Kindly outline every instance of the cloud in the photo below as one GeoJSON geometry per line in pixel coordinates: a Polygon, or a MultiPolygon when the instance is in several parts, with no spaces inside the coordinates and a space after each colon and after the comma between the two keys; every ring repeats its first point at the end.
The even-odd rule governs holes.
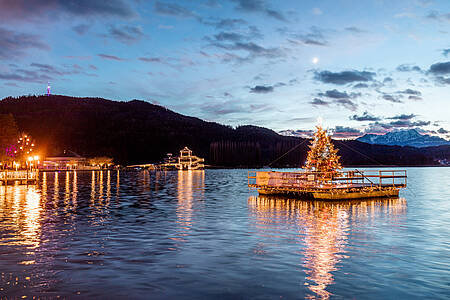
{"type": "Polygon", "coordinates": [[[104,59],[111,60],[122,61],[126,60],[117,56],[105,54],[98,54],[98,56],[104,59]]]}
{"type": "Polygon", "coordinates": [[[162,58],[158,57],[139,57],[138,59],[145,62],[156,63],[162,63],[165,61],[162,58]]]}
{"type": "Polygon", "coordinates": [[[407,99],[416,101],[423,100],[423,98],[418,96],[411,95],[407,97],[409,98],[407,99]]]}
{"type": "Polygon", "coordinates": [[[278,58],[284,56],[284,54],[280,48],[267,48],[253,42],[244,42],[224,43],[216,41],[209,44],[212,46],[226,50],[233,51],[246,51],[249,55],[246,57],[242,57],[238,55],[230,53],[226,53],[222,58],[224,62],[238,62],[242,63],[244,62],[248,62],[258,57],[273,58],[278,58]]]}
{"type": "Polygon", "coordinates": [[[397,91],[397,93],[405,94],[410,95],[420,96],[422,95],[420,91],[410,89],[406,89],[402,91],[397,91]]]}
{"type": "Polygon", "coordinates": [[[201,105],[201,109],[209,114],[216,115],[223,115],[236,113],[243,112],[244,108],[241,106],[235,103],[235,101],[225,101],[227,102],[215,103],[208,103],[201,105]]]}
{"type": "Polygon", "coordinates": [[[211,36],[205,36],[204,40],[208,41],[210,46],[211,46],[228,51],[239,52],[245,51],[249,54],[246,56],[241,56],[241,54],[227,53],[221,56],[215,55],[220,58],[225,62],[237,62],[239,63],[248,62],[258,57],[273,58],[278,58],[284,56],[284,52],[280,48],[270,47],[265,47],[258,44],[253,41],[255,39],[261,38],[262,35],[257,27],[253,26],[248,26],[246,32],[241,31],[240,33],[235,32],[223,31],[211,36]]]}
{"type": "Polygon", "coordinates": [[[0,27],[0,60],[11,59],[22,57],[26,55],[27,50],[31,49],[50,50],[49,46],[43,42],[39,36],[32,34],[23,33],[19,33],[6,29],[0,27]]]}
{"type": "Polygon", "coordinates": [[[399,120],[397,121],[393,121],[387,124],[389,126],[398,128],[399,127],[420,127],[430,125],[431,122],[429,121],[417,121],[413,122],[409,120],[399,120]]]}
{"type": "Polygon", "coordinates": [[[412,114],[407,115],[405,114],[400,114],[402,115],[397,115],[393,117],[388,118],[386,119],[401,120],[409,120],[416,117],[418,115],[412,114]]]}
{"type": "Polygon", "coordinates": [[[217,46],[227,47],[231,46],[226,42],[234,42],[251,41],[255,39],[262,38],[262,34],[258,28],[254,26],[248,26],[246,33],[242,31],[240,33],[227,31],[223,31],[219,32],[212,36],[206,36],[204,39],[212,44],[212,45],[217,46]]]}
{"type": "Polygon", "coordinates": [[[206,3],[202,4],[205,5],[206,7],[213,8],[220,8],[221,6],[218,0],[207,0],[206,3]]]}
{"type": "Polygon", "coordinates": [[[273,18],[274,18],[280,21],[286,21],[286,19],[282,13],[267,6],[267,5],[264,0],[231,0],[237,4],[235,8],[238,10],[251,13],[261,13],[273,18]]]}
{"type": "Polygon", "coordinates": [[[363,33],[366,31],[364,30],[354,26],[349,26],[351,27],[346,27],[345,30],[353,33],[363,33]]]}
{"type": "Polygon", "coordinates": [[[115,39],[120,42],[127,44],[131,44],[141,39],[144,35],[144,34],[141,27],[139,26],[128,26],[128,25],[120,27],[117,27],[113,25],[109,29],[108,36],[115,39]]]}
{"type": "MultiPolygon", "coordinates": [[[[419,121],[412,121],[409,119],[397,119],[397,120],[385,123],[383,122],[376,122],[369,124],[369,127],[364,131],[367,133],[371,133],[382,134],[390,131],[394,129],[403,128],[410,128],[421,127],[430,125],[430,121],[417,120],[419,121]]],[[[409,115],[403,115],[406,116],[411,116],[409,115]]],[[[387,118],[390,119],[394,119],[392,118],[387,118]]]]}
{"type": "Polygon", "coordinates": [[[355,111],[357,109],[358,105],[354,102],[348,99],[337,99],[333,101],[333,102],[340,106],[342,106],[352,111],[355,111]]]}
{"type": "Polygon", "coordinates": [[[238,28],[247,24],[249,24],[244,19],[238,18],[224,18],[220,19],[200,19],[199,20],[202,24],[214,27],[217,29],[222,29],[220,30],[228,29],[226,30],[234,29],[238,28]]]}
{"type": "Polygon", "coordinates": [[[444,129],[445,128],[440,128],[437,132],[441,134],[445,134],[449,133],[449,131],[444,129]]]}
{"type": "Polygon", "coordinates": [[[381,119],[378,117],[374,116],[370,114],[366,111],[360,116],[356,115],[350,116],[350,120],[361,121],[378,121],[381,119]]]}
{"type": "Polygon", "coordinates": [[[383,84],[389,83],[394,81],[393,80],[391,77],[385,77],[383,80],[383,84]]]}
{"type": "Polygon", "coordinates": [[[0,3],[0,18],[3,20],[42,20],[43,15],[54,18],[60,14],[67,14],[75,16],[86,17],[93,16],[114,17],[129,18],[135,16],[135,12],[132,10],[127,1],[119,0],[110,0],[106,1],[100,0],[79,0],[75,1],[61,0],[37,0],[29,1],[7,0],[2,0],[0,3]]]}
{"type": "Polygon", "coordinates": [[[428,71],[428,74],[431,74],[436,82],[440,84],[450,84],[450,61],[446,62],[442,62],[436,63],[431,65],[428,71]]]}
{"type": "Polygon", "coordinates": [[[220,32],[214,35],[214,39],[217,41],[232,41],[237,42],[245,39],[247,38],[243,35],[238,33],[230,32],[220,32]]]}
{"type": "Polygon", "coordinates": [[[167,3],[159,1],[155,1],[155,10],[158,14],[177,17],[185,18],[198,17],[195,13],[188,9],[184,7],[174,3],[167,3]]]}
{"type": "Polygon", "coordinates": [[[450,74],[450,61],[446,62],[441,62],[430,65],[429,72],[434,75],[443,75],[450,74]]]}
{"type": "Polygon", "coordinates": [[[417,66],[409,64],[400,64],[396,69],[397,71],[402,72],[411,72],[413,71],[420,72],[421,74],[422,70],[419,66],[417,66]]]}
{"type": "Polygon", "coordinates": [[[310,138],[315,135],[313,130],[296,130],[286,129],[288,130],[284,130],[277,132],[281,135],[286,136],[292,136],[306,138],[310,138]]]}
{"type": "Polygon", "coordinates": [[[323,83],[329,83],[338,85],[342,85],[354,82],[363,82],[372,81],[376,74],[372,72],[351,70],[353,71],[332,72],[328,71],[322,71],[320,72],[316,71],[314,75],[314,79],[322,82],[323,83]]]}
{"type": "Polygon", "coordinates": [[[253,93],[270,93],[274,91],[274,87],[272,86],[266,86],[258,85],[250,89],[250,92],[253,93]]]}
{"type": "Polygon", "coordinates": [[[42,83],[50,81],[56,77],[60,79],[65,75],[78,74],[82,73],[86,75],[90,75],[83,72],[83,68],[76,64],[70,65],[63,68],[58,68],[54,66],[48,64],[38,63],[30,63],[30,69],[19,68],[15,65],[11,65],[11,69],[8,69],[0,72],[0,79],[2,80],[13,81],[42,83]]]}
{"type": "Polygon", "coordinates": [[[309,103],[315,106],[328,106],[329,104],[329,102],[323,100],[318,98],[315,98],[310,102],[309,103]]]}
{"type": "Polygon", "coordinates": [[[211,102],[205,103],[200,105],[200,109],[210,115],[218,116],[231,114],[238,113],[246,113],[258,111],[262,111],[270,109],[270,110],[274,109],[267,104],[258,104],[242,105],[240,101],[236,100],[225,100],[227,101],[211,102]]]}
{"type": "Polygon", "coordinates": [[[16,69],[16,73],[0,73],[0,79],[3,80],[29,82],[43,83],[53,79],[47,75],[43,74],[41,74],[35,71],[17,70],[16,69]]]}
{"type": "Polygon", "coordinates": [[[71,28],[73,29],[73,30],[80,35],[84,35],[90,28],[92,26],[85,24],[80,24],[71,28]]]}
{"type": "Polygon", "coordinates": [[[321,29],[315,26],[311,26],[309,32],[290,34],[291,39],[287,40],[293,44],[299,44],[299,42],[303,44],[309,45],[320,46],[328,46],[328,42],[324,34],[324,30],[321,29]]]}
{"type": "Polygon", "coordinates": [[[401,103],[404,102],[400,100],[402,97],[402,95],[383,94],[382,97],[385,100],[395,103],[401,103]]]}
{"type": "Polygon", "coordinates": [[[363,135],[363,133],[359,130],[355,128],[342,126],[336,126],[335,128],[331,130],[332,134],[332,137],[337,138],[354,138],[363,135]]]}
{"type": "Polygon", "coordinates": [[[361,88],[367,88],[369,87],[368,84],[363,83],[359,83],[355,85],[352,87],[356,89],[361,88]]]}
{"type": "Polygon", "coordinates": [[[355,98],[361,96],[361,93],[352,93],[348,94],[346,91],[342,92],[339,91],[335,89],[331,90],[328,90],[324,93],[318,93],[318,96],[331,98],[334,99],[346,99],[355,98]]]}
{"type": "Polygon", "coordinates": [[[442,14],[437,11],[432,11],[426,16],[429,20],[430,19],[438,21],[446,21],[450,22],[450,13],[442,13],[442,14]]]}
{"type": "Polygon", "coordinates": [[[354,111],[357,109],[358,105],[350,99],[353,99],[361,96],[361,93],[353,93],[341,92],[335,89],[333,90],[327,90],[324,94],[323,92],[316,94],[320,97],[326,97],[332,99],[333,99],[333,103],[339,106],[342,106],[352,111],[354,111]]]}
{"type": "Polygon", "coordinates": [[[443,49],[442,52],[443,56],[448,57],[448,56],[450,53],[450,48],[448,49],[443,49]]]}

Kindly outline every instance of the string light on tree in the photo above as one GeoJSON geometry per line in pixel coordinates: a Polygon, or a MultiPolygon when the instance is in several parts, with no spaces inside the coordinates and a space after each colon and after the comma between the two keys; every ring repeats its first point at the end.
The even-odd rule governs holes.
{"type": "Polygon", "coordinates": [[[26,161],[28,157],[32,155],[35,145],[30,135],[23,133],[22,133],[20,137],[17,140],[16,144],[15,157],[20,160],[22,161],[26,161]]]}
{"type": "Polygon", "coordinates": [[[314,171],[321,172],[323,177],[329,178],[338,173],[338,170],[343,169],[339,161],[340,156],[337,155],[338,149],[335,149],[333,143],[332,145],[331,139],[327,134],[326,130],[323,129],[321,124],[316,126],[317,130],[314,135],[314,138],[311,143],[310,148],[304,168],[310,171],[314,171]]]}

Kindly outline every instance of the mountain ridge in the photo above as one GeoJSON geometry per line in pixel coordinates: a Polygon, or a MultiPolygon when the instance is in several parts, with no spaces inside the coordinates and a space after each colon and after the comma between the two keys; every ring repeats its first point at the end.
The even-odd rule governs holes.
{"type": "Polygon", "coordinates": [[[430,147],[437,146],[450,145],[450,142],[436,136],[432,136],[424,134],[420,134],[416,129],[410,129],[406,130],[401,130],[389,132],[383,135],[370,134],[366,134],[363,136],[356,139],[356,140],[367,143],[372,144],[386,145],[405,146],[410,146],[418,148],[430,147]]]}

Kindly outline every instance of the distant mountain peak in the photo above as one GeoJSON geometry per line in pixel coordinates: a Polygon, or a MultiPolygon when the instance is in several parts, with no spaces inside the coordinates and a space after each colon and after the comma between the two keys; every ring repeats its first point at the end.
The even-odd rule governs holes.
{"type": "Polygon", "coordinates": [[[446,140],[436,136],[431,136],[426,134],[422,134],[417,131],[417,129],[410,129],[406,130],[398,130],[387,133],[383,135],[367,134],[357,139],[358,141],[367,143],[372,144],[389,145],[404,146],[410,146],[420,148],[425,147],[445,145],[450,145],[450,142],[446,140]]]}

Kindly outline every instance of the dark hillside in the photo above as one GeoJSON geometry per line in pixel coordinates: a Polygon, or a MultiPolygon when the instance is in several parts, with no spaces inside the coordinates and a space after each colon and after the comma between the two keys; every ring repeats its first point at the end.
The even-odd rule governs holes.
{"type": "MultiPolygon", "coordinates": [[[[32,135],[43,155],[50,156],[68,149],[86,157],[99,156],[112,156],[116,163],[123,164],[158,162],[169,152],[177,155],[179,150],[185,146],[190,147],[196,155],[206,158],[206,163],[221,166],[262,166],[274,161],[273,166],[299,166],[304,162],[309,143],[299,138],[281,136],[269,129],[253,126],[242,126],[235,129],[213,122],[206,122],[197,118],[181,115],[160,106],[137,100],[127,102],[115,101],[98,98],[79,98],[56,95],[50,96],[25,96],[17,98],[6,98],[0,101],[0,114],[11,114],[15,119],[18,129],[32,135]],[[301,146],[276,161],[281,156],[303,141],[301,146]]],[[[374,165],[376,161],[383,164],[400,165],[421,165],[434,163],[434,158],[418,148],[406,147],[372,145],[354,141],[335,141],[345,165],[374,165]]],[[[442,155],[437,149],[431,152],[442,155]]]]}

